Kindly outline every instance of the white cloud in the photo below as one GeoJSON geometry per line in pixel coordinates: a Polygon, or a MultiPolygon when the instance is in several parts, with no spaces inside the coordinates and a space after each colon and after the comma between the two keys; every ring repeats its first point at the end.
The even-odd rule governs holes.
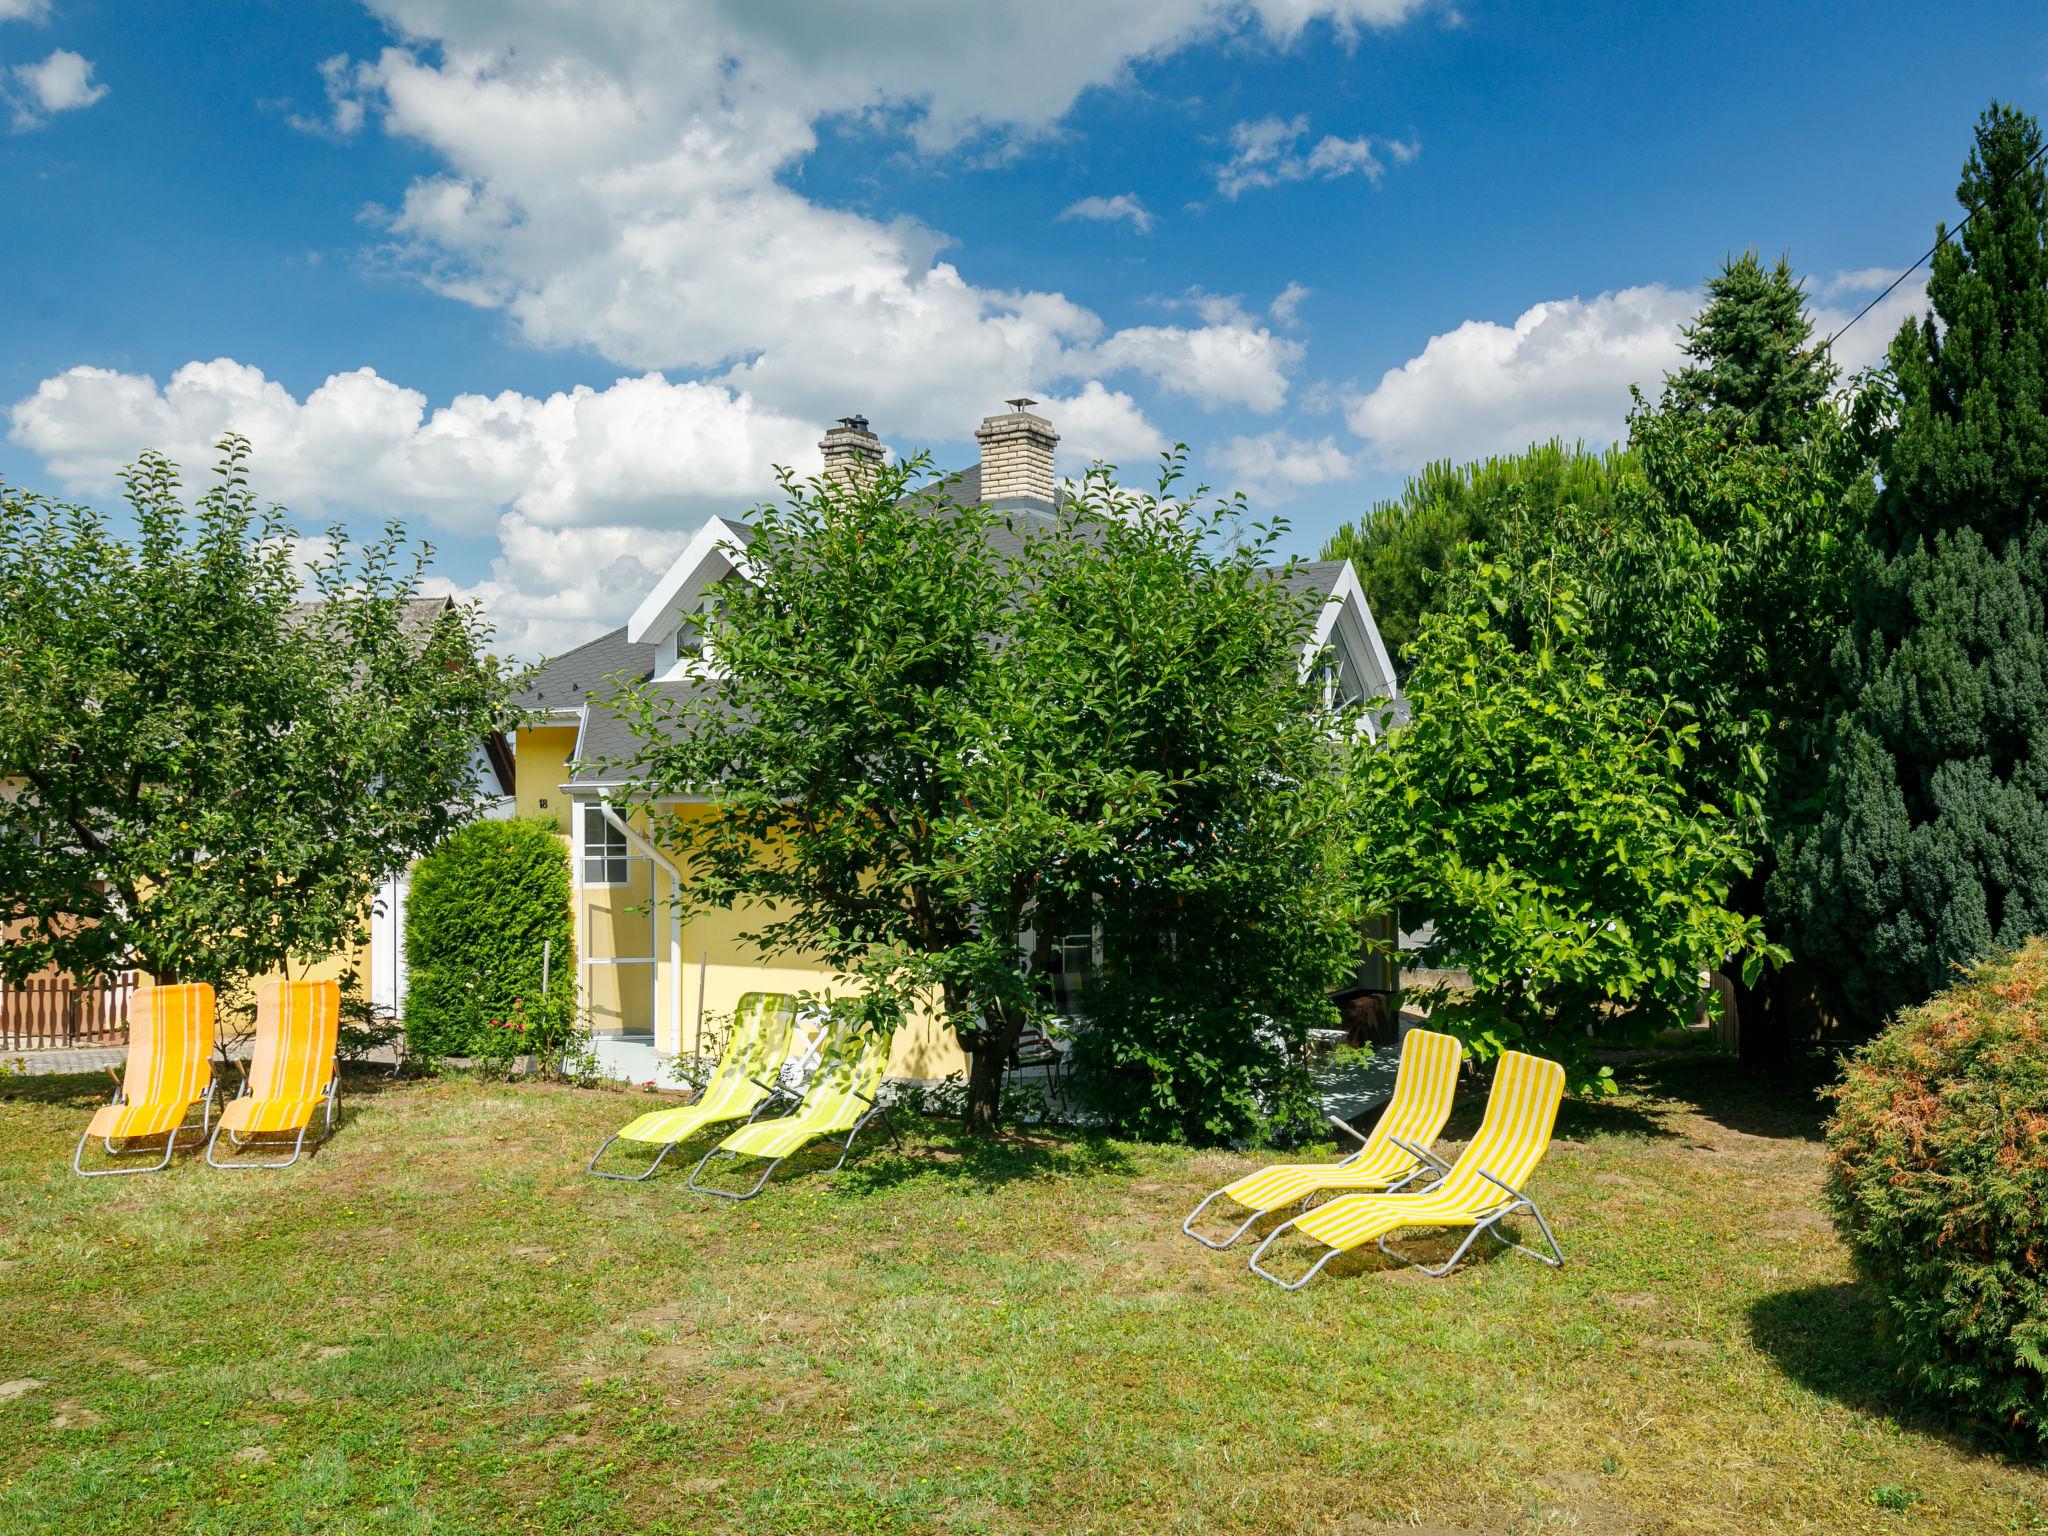
{"type": "Polygon", "coordinates": [[[1284,500],[1305,489],[1354,476],[1359,467],[1330,435],[1309,442],[1276,430],[1259,435],[1233,437],[1212,455],[1227,474],[1226,491],[1242,489],[1254,501],[1275,502],[1284,500]]]}
{"type": "Polygon", "coordinates": [[[48,20],[50,13],[50,0],[0,0],[0,23],[23,21],[39,23],[48,20]]]}
{"type": "Polygon", "coordinates": [[[441,406],[368,370],[336,374],[302,400],[255,368],[227,360],[187,364],[161,386],[141,375],[78,368],[50,379],[12,410],[12,430],[73,492],[105,493],[115,468],[144,446],[163,447],[193,471],[230,426],[252,436],[262,490],[300,511],[399,512],[461,530],[496,529],[504,548],[485,584],[532,647],[576,641],[629,609],[686,527],[764,492],[773,461],[812,462],[820,422],[853,410],[912,440],[958,440],[981,409],[1023,390],[1047,398],[1063,436],[1062,462],[1142,460],[1165,443],[1123,384],[1145,378],[1206,406],[1280,407],[1303,346],[1220,300],[1183,325],[1117,329],[1059,292],[979,286],[947,236],[912,219],[825,206],[806,195],[800,175],[822,123],[908,139],[917,152],[1005,153],[1055,130],[1083,91],[1124,83],[1133,67],[1206,41],[1285,50],[1320,23],[1342,38],[1407,21],[1430,0],[1045,0],[1033,7],[965,7],[946,0],[878,0],[850,27],[816,9],[733,0],[523,0],[368,0],[397,41],[373,58],[331,57],[319,65],[328,115],[293,125],[346,139],[372,126],[419,147],[435,168],[385,199],[379,256],[449,298],[501,314],[528,344],[591,352],[636,377],[553,397],[463,395],[441,406]]]}
{"type": "Polygon", "coordinates": [[[337,54],[322,60],[318,66],[328,104],[328,116],[323,118],[294,113],[287,117],[288,125],[299,132],[342,140],[354,137],[366,123],[367,111],[363,93],[374,84],[366,66],[352,63],[347,54],[337,54]]]}
{"type": "Polygon", "coordinates": [[[495,629],[494,644],[501,652],[529,660],[558,653],[616,626],[681,553],[698,523],[682,530],[616,526],[564,529],[538,525],[516,512],[506,514],[497,522],[500,550],[484,580],[453,589],[458,599],[479,601],[495,629]]]}
{"type": "Polygon", "coordinates": [[[48,379],[11,410],[11,438],[37,453],[71,495],[110,495],[120,468],[147,447],[162,450],[194,478],[215,459],[214,445],[231,430],[251,439],[258,490],[304,516],[404,514],[462,533],[486,531],[508,510],[543,528],[626,523],[645,528],[682,528],[771,492],[777,462],[808,472],[817,467],[817,424],[766,411],[748,397],[705,382],[668,382],[657,373],[538,398],[521,394],[462,395],[432,412],[425,397],[364,369],[332,376],[301,400],[254,367],[220,359],[182,366],[162,388],[147,376],[80,367],[48,379]]]}
{"type": "Polygon", "coordinates": [[[1297,282],[1290,281],[1271,303],[1269,313],[1278,324],[1291,327],[1298,323],[1298,313],[1301,303],[1310,296],[1312,290],[1297,282]]]}
{"type": "Polygon", "coordinates": [[[90,107],[108,95],[106,86],[93,82],[93,63],[77,53],[58,48],[39,62],[14,66],[9,72],[14,82],[8,93],[13,109],[13,125],[17,132],[37,127],[57,113],[90,107]]]}
{"type": "Polygon", "coordinates": [[[1072,473],[1099,461],[1127,468],[1142,468],[1168,446],[1165,436],[1147,419],[1129,393],[1108,391],[1099,381],[1091,380],[1077,395],[1047,401],[1040,409],[1062,435],[1056,454],[1059,468],[1072,473]]]}
{"type": "MultiPolygon", "coordinates": [[[[1651,284],[1597,295],[1535,304],[1509,325],[1474,320],[1431,338],[1420,354],[1386,373],[1375,388],[1343,399],[1347,422],[1378,467],[1408,471],[1436,458],[1466,459],[1513,450],[1553,436],[1601,445],[1624,437],[1632,383],[1654,399],[1667,373],[1683,366],[1681,329],[1704,303],[1701,292],[1651,284]]],[[[1920,273],[1879,302],[1831,350],[1844,380],[1881,360],[1905,317],[1925,311],[1925,276],[1920,273]]],[[[1849,323],[1865,299],[1896,277],[1896,270],[1871,268],[1838,274],[1820,288],[1832,301],[1808,306],[1815,346],[1849,323]]]]}
{"type": "MultiPolygon", "coordinates": [[[[1906,317],[1927,314],[1927,272],[1922,268],[1877,302],[1831,347],[1832,356],[1845,379],[1860,370],[1881,363],[1906,317]]],[[[1809,308],[1817,344],[1849,325],[1859,310],[1899,275],[1896,269],[1871,268],[1837,274],[1820,289],[1828,301],[1809,308]]]]}
{"type": "Polygon", "coordinates": [[[1398,164],[1407,164],[1420,152],[1415,142],[1379,141],[1366,137],[1349,139],[1327,134],[1304,151],[1302,144],[1311,130],[1307,115],[1287,119],[1276,116],[1236,124],[1231,131],[1231,158],[1216,170],[1217,188],[1227,198],[1235,199],[1245,191],[1312,179],[1327,180],[1358,173],[1376,186],[1384,179],[1385,165],[1377,152],[1382,149],[1398,164]]]}
{"type": "Polygon", "coordinates": [[[1221,306],[1235,308],[1233,300],[1209,300],[1209,313],[1218,317],[1199,327],[1149,326],[1127,328],[1110,335],[1087,355],[1094,366],[1108,372],[1134,371],[1148,377],[1165,390],[1188,397],[1209,408],[1233,404],[1264,413],[1277,410],[1286,402],[1289,375],[1304,355],[1303,343],[1280,336],[1239,313],[1225,313],[1221,306]]]}
{"type": "MultiPolygon", "coordinates": [[[[1036,7],[962,7],[930,0],[864,8],[861,27],[825,27],[813,11],[718,0],[621,0],[593,13],[567,1],[507,7],[478,0],[372,0],[404,43],[372,59],[327,69],[341,101],[366,107],[389,133],[423,144],[443,167],[410,186],[387,217],[393,255],[442,293],[507,314],[526,340],[545,347],[587,347],[625,368],[677,370],[722,380],[782,410],[819,417],[856,409],[918,436],[956,433],[957,401],[1082,387],[1110,359],[1154,356],[1156,336],[1101,350],[1102,319],[1059,293],[978,287],[944,251],[947,238],[912,220],[878,218],[813,202],[787,174],[815,148],[817,123],[828,118],[905,132],[928,153],[977,137],[1011,143],[1052,129],[1086,88],[1118,84],[1133,64],[1215,38],[1287,47],[1318,17],[1343,32],[1394,25],[1423,8],[1423,0],[1164,0],[1105,9],[1088,0],[1050,0],[1036,7]]],[[[1072,217],[1121,217],[1142,230],[1151,215],[1132,194],[1075,203],[1072,217]]],[[[1364,170],[1352,140],[1306,150],[1322,175],[1364,170]]],[[[1238,393],[1207,399],[1185,378],[1175,387],[1212,405],[1238,402],[1238,393]]]]}
{"type": "Polygon", "coordinates": [[[1135,194],[1122,193],[1109,197],[1096,195],[1083,198],[1067,206],[1057,217],[1062,221],[1077,219],[1099,222],[1128,221],[1139,234],[1150,234],[1155,224],[1154,216],[1135,194]]]}
{"type": "Polygon", "coordinates": [[[1631,383],[1653,390],[1680,361],[1680,328],[1698,309],[1698,294],[1653,284],[1597,295],[1535,304],[1509,325],[1475,319],[1430,339],[1420,354],[1386,373],[1374,389],[1346,400],[1346,421],[1365,443],[1369,459],[1382,468],[1411,469],[1437,457],[1467,458],[1514,450],[1553,436],[1601,444],[1623,434],[1631,383]]]}

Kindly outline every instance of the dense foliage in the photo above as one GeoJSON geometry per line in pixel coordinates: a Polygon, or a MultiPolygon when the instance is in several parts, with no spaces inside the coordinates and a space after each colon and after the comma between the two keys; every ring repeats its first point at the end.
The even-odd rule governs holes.
{"type": "MultiPolygon", "coordinates": [[[[1336,1022],[1328,997],[1356,965],[1360,911],[1346,862],[1342,740],[1300,667],[1309,615],[1268,566],[1276,529],[1243,527],[1239,508],[1119,489],[1101,472],[1082,483],[1059,533],[1033,549],[1007,673],[1020,688],[1005,731],[1035,773],[1057,764],[1065,856],[1055,867],[1072,929],[1096,925],[1104,958],[1075,1051],[1096,1105],[1147,1138],[1209,1142],[1252,1136],[1293,1137],[1319,1124],[1306,1065],[1307,1030],[1336,1022]]],[[[1020,779],[1020,798],[1048,799],[1020,779]]],[[[1044,902],[1048,921],[1063,903],[1044,902]]]]}
{"type": "Polygon", "coordinates": [[[1351,559],[1368,595],[1379,631],[1398,668],[1405,670],[1407,652],[1433,602],[1433,588],[1457,548],[1470,541],[1497,547],[1505,524],[1515,518],[1541,526],[1552,526],[1571,508],[1597,521],[1605,516],[1616,493],[1630,478],[1634,467],[1627,451],[1592,452],[1554,440],[1517,453],[1460,465],[1445,461],[1431,463],[1407,482],[1398,498],[1377,503],[1359,521],[1341,526],[1323,545],[1322,559],[1351,559]]]}
{"type": "Polygon", "coordinates": [[[2048,402],[2048,175],[2036,161],[2041,133],[2029,116],[1996,105],[1982,117],[1956,196],[1975,216],[1936,252],[1928,292],[1934,314],[1907,322],[1891,347],[1889,375],[1869,398],[1883,488],[1862,540],[1849,628],[1834,653],[1844,717],[1829,764],[1823,813],[1800,851],[1793,889],[1801,949],[1815,960],[1836,1003],[1872,1020],[1931,995],[1962,964],[2048,928],[2048,402]]]}
{"type": "Polygon", "coordinates": [[[936,1004],[971,1055],[968,1118],[986,1126],[999,1111],[1003,1066],[1024,1024],[1048,1011],[1050,944],[1019,938],[1103,929],[1102,1048],[1093,1058],[1107,1096],[1152,1130],[1213,1138],[1302,1111],[1299,1041],[1351,941],[1342,929],[1343,901],[1309,839],[1336,832],[1318,797],[1334,793],[1335,757],[1310,719],[1298,662],[1303,616],[1283,584],[1260,570],[1272,531],[1217,537],[1234,511],[1124,491],[1097,474],[1049,521],[959,505],[919,458],[846,481],[785,482],[785,499],[756,513],[745,579],[724,582],[705,637],[719,665],[692,691],[628,690],[613,702],[638,733],[642,788],[652,795],[712,794],[714,814],[660,820],[656,833],[690,874],[689,900],[759,913],[751,938],[766,952],[807,951],[903,1009],[936,1004]]]}
{"type": "Polygon", "coordinates": [[[1514,1047],[1563,1060],[1579,1088],[1608,1081],[1589,1054],[1689,1019],[1701,1001],[1700,971],[1732,956],[1769,954],[1759,921],[1728,909],[1726,883],[1745,861],[1730,818],[1685,790],[1683,770],[1698,728],[1672,700],[1644,700],[1620,685],[1593,644],[1583,585],[1562,560],[1546,553],[1513,570],[1468,550],[1446,577],[1440,610],[1425,618],[1407,688],[1408,718],[1360,756],[1358,864],[1369,906],[1433,924],[1421,964],[1470,972],[1473,990],[1438,1002],[1431,1019],[1461,1036],[1482,1061],[1514,1047]]]}
{"type": "Polygon", "coordinates": [[[2036,938],[2016,954],[1984,963],[1965,981],[1908,1012],[1854,1057],[1835,1095],[1836,1111],[1829,1129],[1829,1200],[1860,1270],[1882,1294],[1903,1380],[1979,1425],[2037,1452],[2048,1451],[2048,943],[2036,938]]]}
{"type": "MultiPolygon", "coordinates": [[[[280,509],[258,510],[247,483],[247,444],[229,439],[213,486],[188,510],[173,465],[147,454],[126,475],[132,537],[101,512],[0,486],[0,779],[16,789],[0,798],[0,926],[19,924],[0,961],[12,978],[52,965],[84,975],[136,965],[159,978],[228,981],[341,949],[360,933],[375,885],[473,813],[475,761],[485,736],[499,725],[507,690],[476,609],[413,602],[426,552],[406,560],[396,525],[352,560],[339,553],[311,560],[280,509]],[[299,600],[308,580],[318,601],[299,600]]],[[[327,547],[347,549],[337,529],[327,547]]]]}
{"type": "Polygon", "coordinates": [[[502,1058],[530,1054],[546,1059],[562,1050],[574,1021],[575,963],[569,856],[553,822],[545,819],[478,820],[454,833],[414,866],[407,906],[405,940],[409,977],[405,1024],[409,1054],[422,1059],[451,1056],[502,1058]]]}

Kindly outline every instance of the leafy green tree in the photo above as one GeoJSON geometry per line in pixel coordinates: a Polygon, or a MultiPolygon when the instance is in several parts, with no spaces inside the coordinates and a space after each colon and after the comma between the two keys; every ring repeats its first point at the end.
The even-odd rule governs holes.
{"type": "Polygon", "coordinates": [[[1515,570],[1468,550],[1445,579],[1442,610],[1425,617],[1406,691],[1410,712],[1380,746],[1360,752],[1357,858],[1366,903],[1433,926],[1420,958],[1425,966],[1470,972],[1472,991],[1443,1000],[1431,1016],[1460,1035],[1481,1060],[1515,1047],[1562,1059],[1579,1087],[1603,1087],[1609,1070],[1591,1065],[1592,1049],[1640,1041],[1650,1030],[1688,1020],[1702,999],[1698,973],[1738,954],[1755,964],[1774,954],[1758,919],[1727,908],[1727,883],[1747,862],[1738,832],[1721,810],[1690,793],[1684,772],[1699,730],[1674,701],[1644,699],[1621,685],[1594,644],[1584,584],[1555,554],[1522,554],[1515,570]]]}
{"type": "Polygon", "coordinates": [[[1685,353],[1694,361],[1667,379],[1663,410],[1703,416],[1723,440],[1741,439],[1769,447],[1790,447],[1810,440],[1813,421],[1835,382],[1836,370],[1826,351],[1810,345],[1812,333],[1801,284],[1785,257],[1766,270],[1753,250],[1730,261],[1707,284],[1707,306],[1685,332],[1685,353]]]}
{"type": "Polygon", "coordinates": [[[575,962],[569,857],[552,819],[480,820],[459,829],[426,854],[413,869],[407,907],[405,942],[409,973],[405,1026],[409,1052],[417,1058],[555,1056],[566,1042],[575,1007],[575,962]]]}
{"type": "Polygon", "coordinates": [[[396,525],[352,561],[339,553],[299,564],[299,543],[281,510],[259,511],[247,486],[247,444],[229,438],[214,484],[188,511],[172,464],[147,454],[125,476],[135,533],[123,539],[103,513],[0,486],[0,786],[0,926],[18,925],[0,954],[0,969],[16,979],[52,964],[83,975],[136,965],[160,979],[229,981],[339,949],[358,934],[378,880],[436,842],[471,812],[475,755],[503,711],[508,691],[475,609],[449,608],[421,631],[411,604],[425,552],[406,562],[396,525]],[[319,601],[300,602],[301,579],[309,579],[319,601]]]}
{"type": "Polygon", "coordinates": [[[1792,886],[1801,949],[1820,965],[1829,998],[1872,1021],[1937,992],[1961,966],[2048,928],[2048,451],[2048,191],[2038,126],[2027,114],[1996,104],[1981,117],[1956,196],[1974,214],[1935,254],[1928,292],[1934,314],[1906,322],[1890,349],[1889,376],[1870,398],[1882,487],[1862,542],[1849,628],[1834,654],[1845,715],[1831,753],[1819,826],[1802,842],[1792,886]]]}
{"type": "MultiPolygon", "coordinates": [[[[1221,516],[1167,497],[1129,494],[1098,474],[1064,508],[1057,528],[1012,529],[985,507],[955,505],[919,457],[852,483],[784,480],[783,502],[757,510],[745,578],[724,583],[706,635],[718,669],[693,690],[624,690],[614,702],[637,734],[640,788],[650,796],[705,795],[711,812],[659,818],[655,833],[689,875],[687,901],[754,913],[750,939],[766,952],[815,955],[903,1013],[936,1004],[971,1056],[969,1124],[988,1127],[999,1110],[1004,1065],[1024,1024],[1048,1007],[1047,945],[1019,939],[1103,928],[1114,974],[1138,945],[1139,914],[1184,914],[1186,939],[1220,991],[1203,1015],[1216,1059],[1253,1063],[1274,1053],[1243,1043],[1269,1024],[1280,961],[1244,962],[1246,935],[1273,931],[1280,915],[1262,907],[1281,863],[1272,842],[1303,825],[1270,787],[1271,770],[1287,765],[1306,700],[1298,666],[1302,614],[1257,564],[1271,534],[1220,541],[1221,516]],[[1248,847],[1277,871],[1254,876],[1232,859],[1248,847]],[[1237,899],[1238,930],[1219,937],[1225,898],[1237,899]]],[[[1200,1060],[1158,1067],[1152,1045],[1135,1028],[1097,1062],[1107,1074],[1142,1073],[1158,1113],[1195,1134],[1247,1111],[1213,1109],[1219,1069],[1200,1060]]],[[[1312,1005],[1289,1002],[1280,1014],[1285,1035],[1312,1005]]]]}
{"type": "Polygon", "coordinates": [[[1311,615],[1275,578],[1271,562],[1280,525],[1248,526],[1242,505],[1173,496],[1172,464],[1158,494],[1129,492],[1092,473],[1067,508],[1060,536],[1039,541],[1026,560],[1027,587],[1004,670],[1014,689],[1003,732],[1010,749],[985,758],[1018,765],[1003,821],[1053,810],[1057,820],[1039,910],[1100,937],[1103,962],[1075,1048],[1097,1104],[1128,1128],[1150,1138],[1214,1143],[1249,1136],[1296,1136],[1318,1121],[1305,1061],[1307,1030],[1336,1022],[1328,995],[1356,967],[1361,913],[1346,854],[1345,730],[1324,712],[1301,657],[1311,615]]]}
{"type": "Polygon", "coordinates": [[[1459,546],[1470,541],[1497,547],[1505,524],[1516,519],[1538,528],[1554,526],[1574,510],[1596,521],[1606,516],[1618,488],[1630,478],[1634,465],[1625,449],[1596,453],[1554,439],[1521,452],[1461,465],[1436,461],[1408,481],[1398,499],[1376,503],[1361,520],[1341,526],[1324,544],[1322,558],[1352,560],[1388,650],[1399,666],[1433,603],[1434,585],[1459,546]]]}

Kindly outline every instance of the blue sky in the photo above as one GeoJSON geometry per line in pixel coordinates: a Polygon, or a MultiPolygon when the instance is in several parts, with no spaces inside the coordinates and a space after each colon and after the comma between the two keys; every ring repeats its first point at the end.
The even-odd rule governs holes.
{"type": "MultiPolygon", "coordinates": [[[[1040,397],[1074,453],[1143,468],[1163,442],[1188,442],[1197,472],[1289,517],[1302,553],[1429,457],[1478,455],[1549,435],[1613,437],[1632,381],[1655,383],[1704,274],[1745,245],[1789,254],[1837,322],[1924,247],[1945,215],[1973,116],[1993,96],[2048,108],[2048,17],[2038,5],[1979,3],[1959,22],[1921,5],[1437,5],[1418,0],[1148,0],[1131,6],[876,4],[851,28],[841,6],[712,0],[509,6],[485,0],[119,6],[108,0],[0,0],[0,341],[0,478],[107,502],[118,464],[155,445],[196,469],[229,426],[254,438],[261,484],[312,527],[400,516],[437,546],[441,579],[488,602],[509,646],[530,655],[616,624],[704,516],[756,500],[775,460],[802,462],[830,416],[863,410],[892,443],[966,463],[976,420],[1019,389],[1040,397]]],[[[1917,295],[1910,283],[1844,341],[1844,361],[1867,362],[1917,295]]]]}

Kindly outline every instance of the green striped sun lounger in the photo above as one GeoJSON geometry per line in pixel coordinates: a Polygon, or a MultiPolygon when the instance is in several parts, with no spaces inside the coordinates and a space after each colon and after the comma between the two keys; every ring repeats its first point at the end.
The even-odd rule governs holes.
{"type": "Polygon", "coordinates": [[[602,1144],[592,1156],[587,1171],[599,1177],[629,1181],[647,1180],[676,1146],[706,1130],[757,1117],[789,1091],[776,1087],[776,1078],[791,1050],[798,1003],[794,996],[776,993],[746,993],[741,999],[720,1063],[698,1099],[686,1105],[656,1110],[638,1116],[602,1144]],[[599,1170],[597,1161],[619,1140],[661,1149],[639,1174],[599,1170]]]}
{"type": "Polygon", "coordinates": [[[726,1199],[747,1200],[761,1192],[777,1165],[815,1140],[838,1141],[840,1154],[829,1172],[843,1166],[857,1134],[872,1120],[885,1113],[876,1097],[889,1056],[889,1038],[840,1028],[831,1036],[799,1107],[791,1116],[753,1122],[734,1131],[706,1154],[690,1177],[690,1188],[726,1199]],[[700,1181],[714,1158],[724,1161],[765,1160],[765,1165],[750,1187],[723,1188],[700,1181]]]}

